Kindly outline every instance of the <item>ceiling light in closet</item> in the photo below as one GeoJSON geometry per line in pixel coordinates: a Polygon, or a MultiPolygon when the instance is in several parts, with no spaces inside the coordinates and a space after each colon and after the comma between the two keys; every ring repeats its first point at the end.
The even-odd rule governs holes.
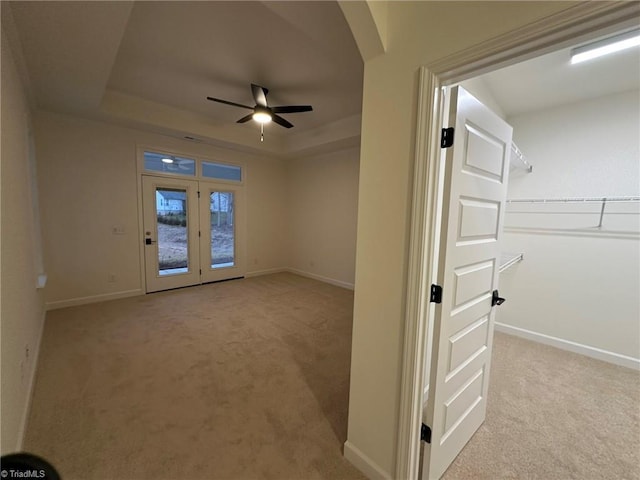
{"type": "Polygon", "coordinates": [[[575,48],[571,50],[571,64],[574,64],[600,57],[612,53],[636,46],[640,45],[640,30],[633,30],[585,45],[575,48]]]}

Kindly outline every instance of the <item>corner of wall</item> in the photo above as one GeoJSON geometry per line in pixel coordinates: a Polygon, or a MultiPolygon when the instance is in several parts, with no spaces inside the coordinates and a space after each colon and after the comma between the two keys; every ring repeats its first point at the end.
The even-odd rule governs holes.
{"type": "Polygon", "coordinates": [[[344,457],[371,480],[391,480],[391,476],[381,468],[361,451],[357,447],[347,440],[344,445],[344,457]]]}
{"type": "MultiPolygon", "coordinates": [[[[29,404],[35,376],[38,355],[44,324],[44,295],[42,289],[37,289],[38,273],[37,257],[41,259],[37,239],[38,230],[34,206],[37,197],[32,193],[34,173],[29,135],[30,129],[30,108],[24,85],[16,65],[14,53],[3,28],[1,47],[1,115],[2,119],[0,201],[2,207],[0,221],[1,239],[0,286],[1,290],[0,319],[2,334],[1,341],[2,409],[1,444],[2,454],[21,449],[29,410],[29,404]]],[[[4,15],[6,6],[2,5],[4,15]]]]}

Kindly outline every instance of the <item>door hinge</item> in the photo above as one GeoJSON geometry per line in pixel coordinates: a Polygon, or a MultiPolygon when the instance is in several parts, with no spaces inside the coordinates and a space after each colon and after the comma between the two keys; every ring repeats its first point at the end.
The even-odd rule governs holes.
{"type": "Polygon", "coordinates": [[[432,432],[430,427],[423,423],[422,422],[421,429],[421,434],[420,438],[422,442],[423,441],[427,443],[431,443],[431,436],[432,432]]]}
{"type": "Polygon", "coordinates": [[[442,301],[442,287],[438,285],[434,284],[431,285],[430,296],[430,302],[440,304],[442,301]]]}
{"type": "Polygon", "coordinates": [[[200,198],[200,191],[198,191],[197,194],[198,198],[200,198]]]}
{"type": "Polygon", "coordinates": [[[198,234],[199,237],[201,237],[201,231],[199,231],[198,234]]]}
{"type": "Polygon", "coordinates": [[[452,146],[454,141],[454,127],[450,127],[448,128],[444,128],[442,129],[441,138],[441,148],[448,148],[452,146]]]}
{"type": "Polygon", "coordinates": [[[202,271],[200,268],[199,273],[201,275],[202,275],[202,271]]]}

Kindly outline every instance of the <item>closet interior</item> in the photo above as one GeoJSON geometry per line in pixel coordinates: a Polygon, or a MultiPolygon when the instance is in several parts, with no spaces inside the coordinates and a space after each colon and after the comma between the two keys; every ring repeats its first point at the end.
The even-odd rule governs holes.
{"type": "Polygon", "coordinates": [[[640,175],[638,89],[608,94],[586,100],[518,114],[506,119],[514,128],[514,140],[519,144],[512,149],[510,175],[503,231],[503,251],[500,268],[500,292],[508,301],[496,312],[496,330],[537,341],[632,368],[640,367],[640,175]]]}

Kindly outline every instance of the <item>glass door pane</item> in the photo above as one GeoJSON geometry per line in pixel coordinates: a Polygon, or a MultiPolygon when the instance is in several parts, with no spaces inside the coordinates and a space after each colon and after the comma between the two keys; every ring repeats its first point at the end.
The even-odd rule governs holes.
{"type": "Polygon", "coordinates": [[[142,175],[143,208],[143,234],[141,239],[143,243],[145,263],[145,283],[147,293],[181,287],[201,283],[200,261],[199,214],[198,181],[142,175]]]}
{"type": "Polygon", "coordinates": [[[158,275],[169,275],[185,273],[189,271],[188,258],[188,242],[187,191],[179,189],[156,188],[157,229],[158,257],[158,275]]]}
{"type": "Polygon", "coordinates": [[[209,197],[209,202],[211,238],[210,244],[211,254],[211,268],[222,268],[235,266],[235,232],[234,209],[234,192],[212,191],[209,197]]]}

